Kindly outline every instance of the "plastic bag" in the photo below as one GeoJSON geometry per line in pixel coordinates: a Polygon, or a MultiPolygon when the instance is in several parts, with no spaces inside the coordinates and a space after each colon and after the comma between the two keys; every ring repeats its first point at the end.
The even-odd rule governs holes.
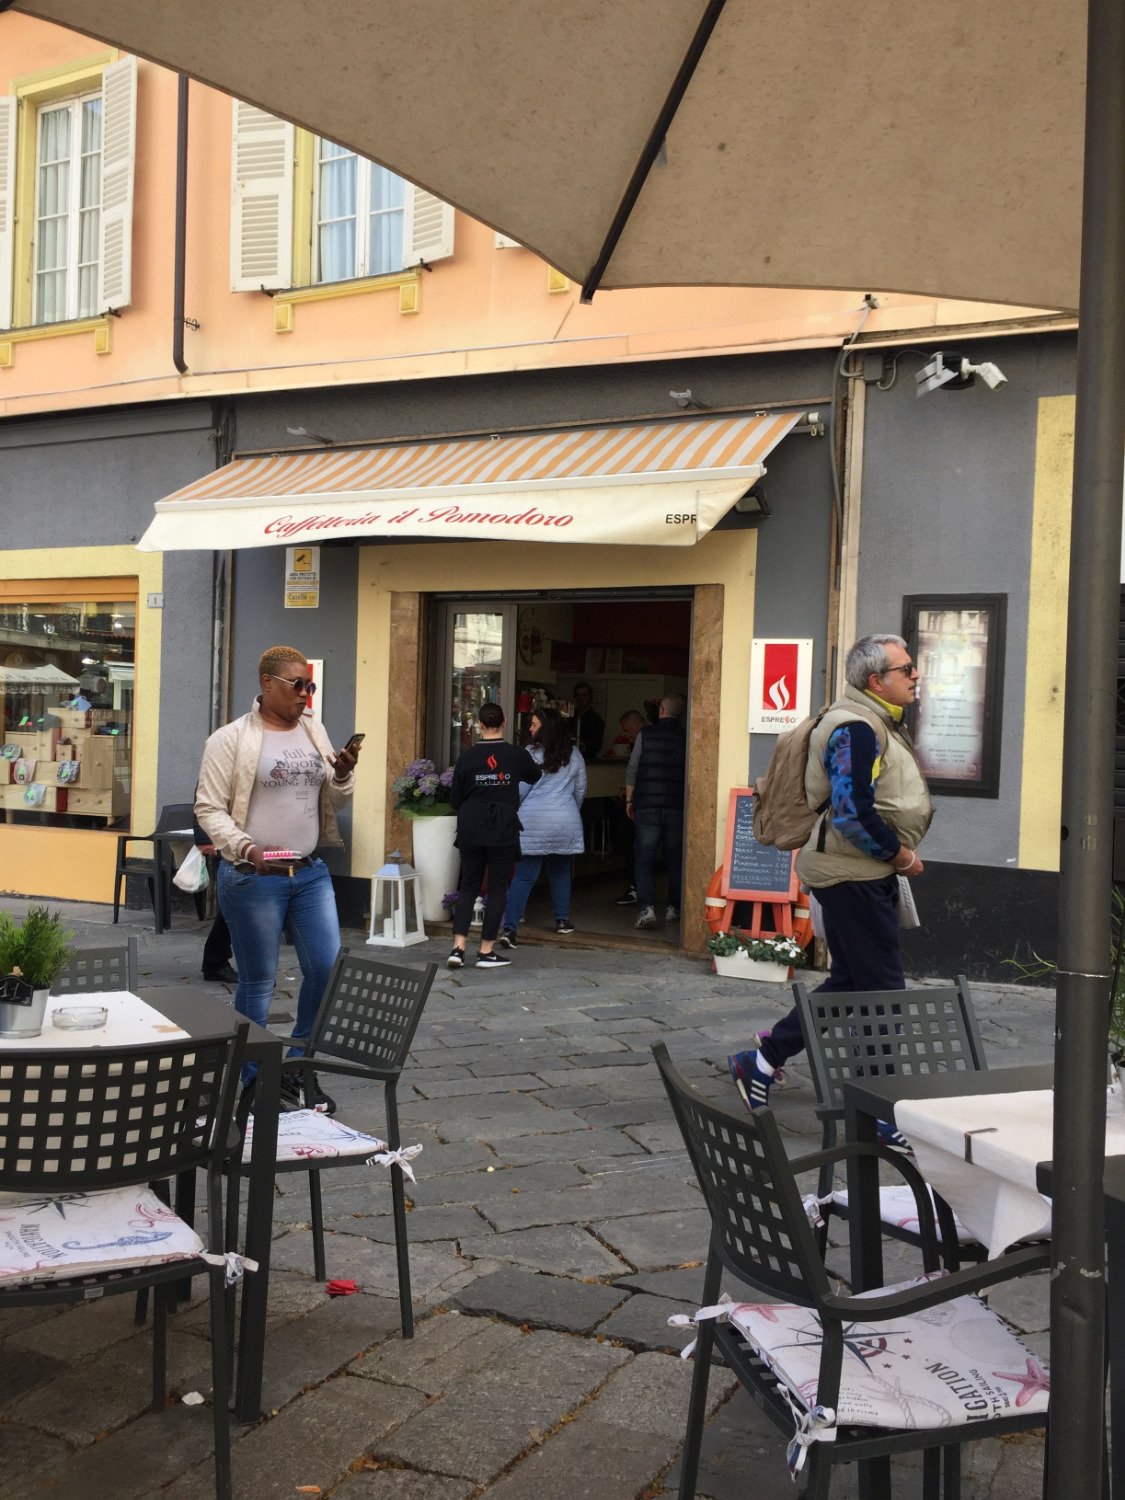
{"type": "Polygon", "coordinates": [[[209,874],[204,856],[198,846],[192,846],[173,877],[173,883],[180,889],[192,894],[197,894],[207,889],[209,882],[209,874]]]}

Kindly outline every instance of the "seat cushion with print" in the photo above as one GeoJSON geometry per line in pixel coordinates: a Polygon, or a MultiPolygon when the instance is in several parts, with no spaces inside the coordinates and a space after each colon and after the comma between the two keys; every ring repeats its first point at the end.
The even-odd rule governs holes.
{"type": "MultiPolygon", "coordinates": [[[[311,1109],[297,1109],[282,1112],[279,1116],[277,1158],[279,1162],[339,1157],[368,1156],[387,1151],[387,1144],[378,1137],[355,1130],[336,1118],[311,1109]]],[[[250,1163],[253,1134],[253,1115],[248,1121],[243,1154],[244,1163],[250,1163]]]]}
{"type": "MultiPolygon", "coordinates": [[[[893,1184],[879,1187],[879,1207],[881,1222],[917,1234],[920,1226],[913,1191],[905,1184],[893,1184]]],[[[975,1237],[955,1214],[954,1223],[959,1244],[967,1244],[975,1242],[975,1237]]],[[[848,1206],[848,1189],[837,1189],[831,1194],[833,1204],[846,1214],[848,1206]]]]}
{"type": "Polygon", "coordinates": [[[34,1197],[8,1193],[0,1195],[0,1285],[11,1286],[156,1265],[197,1257],[205,1248],[200,1237],[147,1187],[129,1187],[91,1193],[67,1192],[34,1197]]]}
{"type": "MultiPolygon", "coordinates": [[[[839,1398],[835,1406],[836,1425],[918,1429],[952,1427],[1018,1412],[1027,1415],[1047,1412],[1050,1384],[1048,1370],[978,1297],[963,1296],[910,1315],[868,1323],[857,1321],[844,1325],[844,1351],[839,1398]]],[[[729,1318],[805,1410],[817,1407],[822,1338],[819,1322],[810,1308],[786,1304],[731,1303],[708,1312],[729,1318]]]]}

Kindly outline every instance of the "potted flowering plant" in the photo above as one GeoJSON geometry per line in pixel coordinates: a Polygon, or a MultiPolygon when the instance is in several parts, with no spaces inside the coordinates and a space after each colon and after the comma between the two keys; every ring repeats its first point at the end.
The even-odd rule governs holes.
{"type": "Polygon", "coordinates": [[[411,762],[400,776],[391,783],[395,797],[395,810],[411,818],[451,815],[454,811],[450,804],[450,793],[453,775],[452,768],[440,773],[431,759],[420,759],[411,762]]]}
{"type": "Polygon", "coordinates": [[[458,883],[459,859],[454,843],[456,823],[450,800],[453,775],[451,768],[440,774],[433,760],[424,758],[412,761],[392,783],[396,811],[410,820],[413,849],[413,862],[418,875],[418,896],[424,922],[439,922],[447,916],[442,897],[458,883]]]}
{"type": "Polygon", "coordinates": [[[791,968],[802,967],[807,963],[807,954],[792,937],[777,936],[754,938],[737,930],[714,935],[707,945],[713,957],[716,974],[762,982],[785,983],[791,968]]]}

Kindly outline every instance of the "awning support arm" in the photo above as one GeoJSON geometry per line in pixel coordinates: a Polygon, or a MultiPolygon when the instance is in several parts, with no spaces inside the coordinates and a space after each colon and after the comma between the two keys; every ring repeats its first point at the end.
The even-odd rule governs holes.
{"type": "Polygon", "coordinates": [[[708,0],[708,4],[641,153],[598,254],[582,288],[581,301],[588,304],[598,288],[651,169],[664,143],[668,131],[727,0],[708,0]]]}

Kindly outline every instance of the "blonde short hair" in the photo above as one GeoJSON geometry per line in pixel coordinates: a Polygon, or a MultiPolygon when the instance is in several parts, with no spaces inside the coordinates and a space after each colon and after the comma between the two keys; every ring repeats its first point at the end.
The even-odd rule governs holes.
{"type": "Polygon", "coordinates": [[[308,659],[300,651],[288,646],[275,645],[267,649],[261,656],[259,662],[259,677],[277,675],[279,667],[285,664],[294,663],[304,666],[308,666],[308,659]]]}

